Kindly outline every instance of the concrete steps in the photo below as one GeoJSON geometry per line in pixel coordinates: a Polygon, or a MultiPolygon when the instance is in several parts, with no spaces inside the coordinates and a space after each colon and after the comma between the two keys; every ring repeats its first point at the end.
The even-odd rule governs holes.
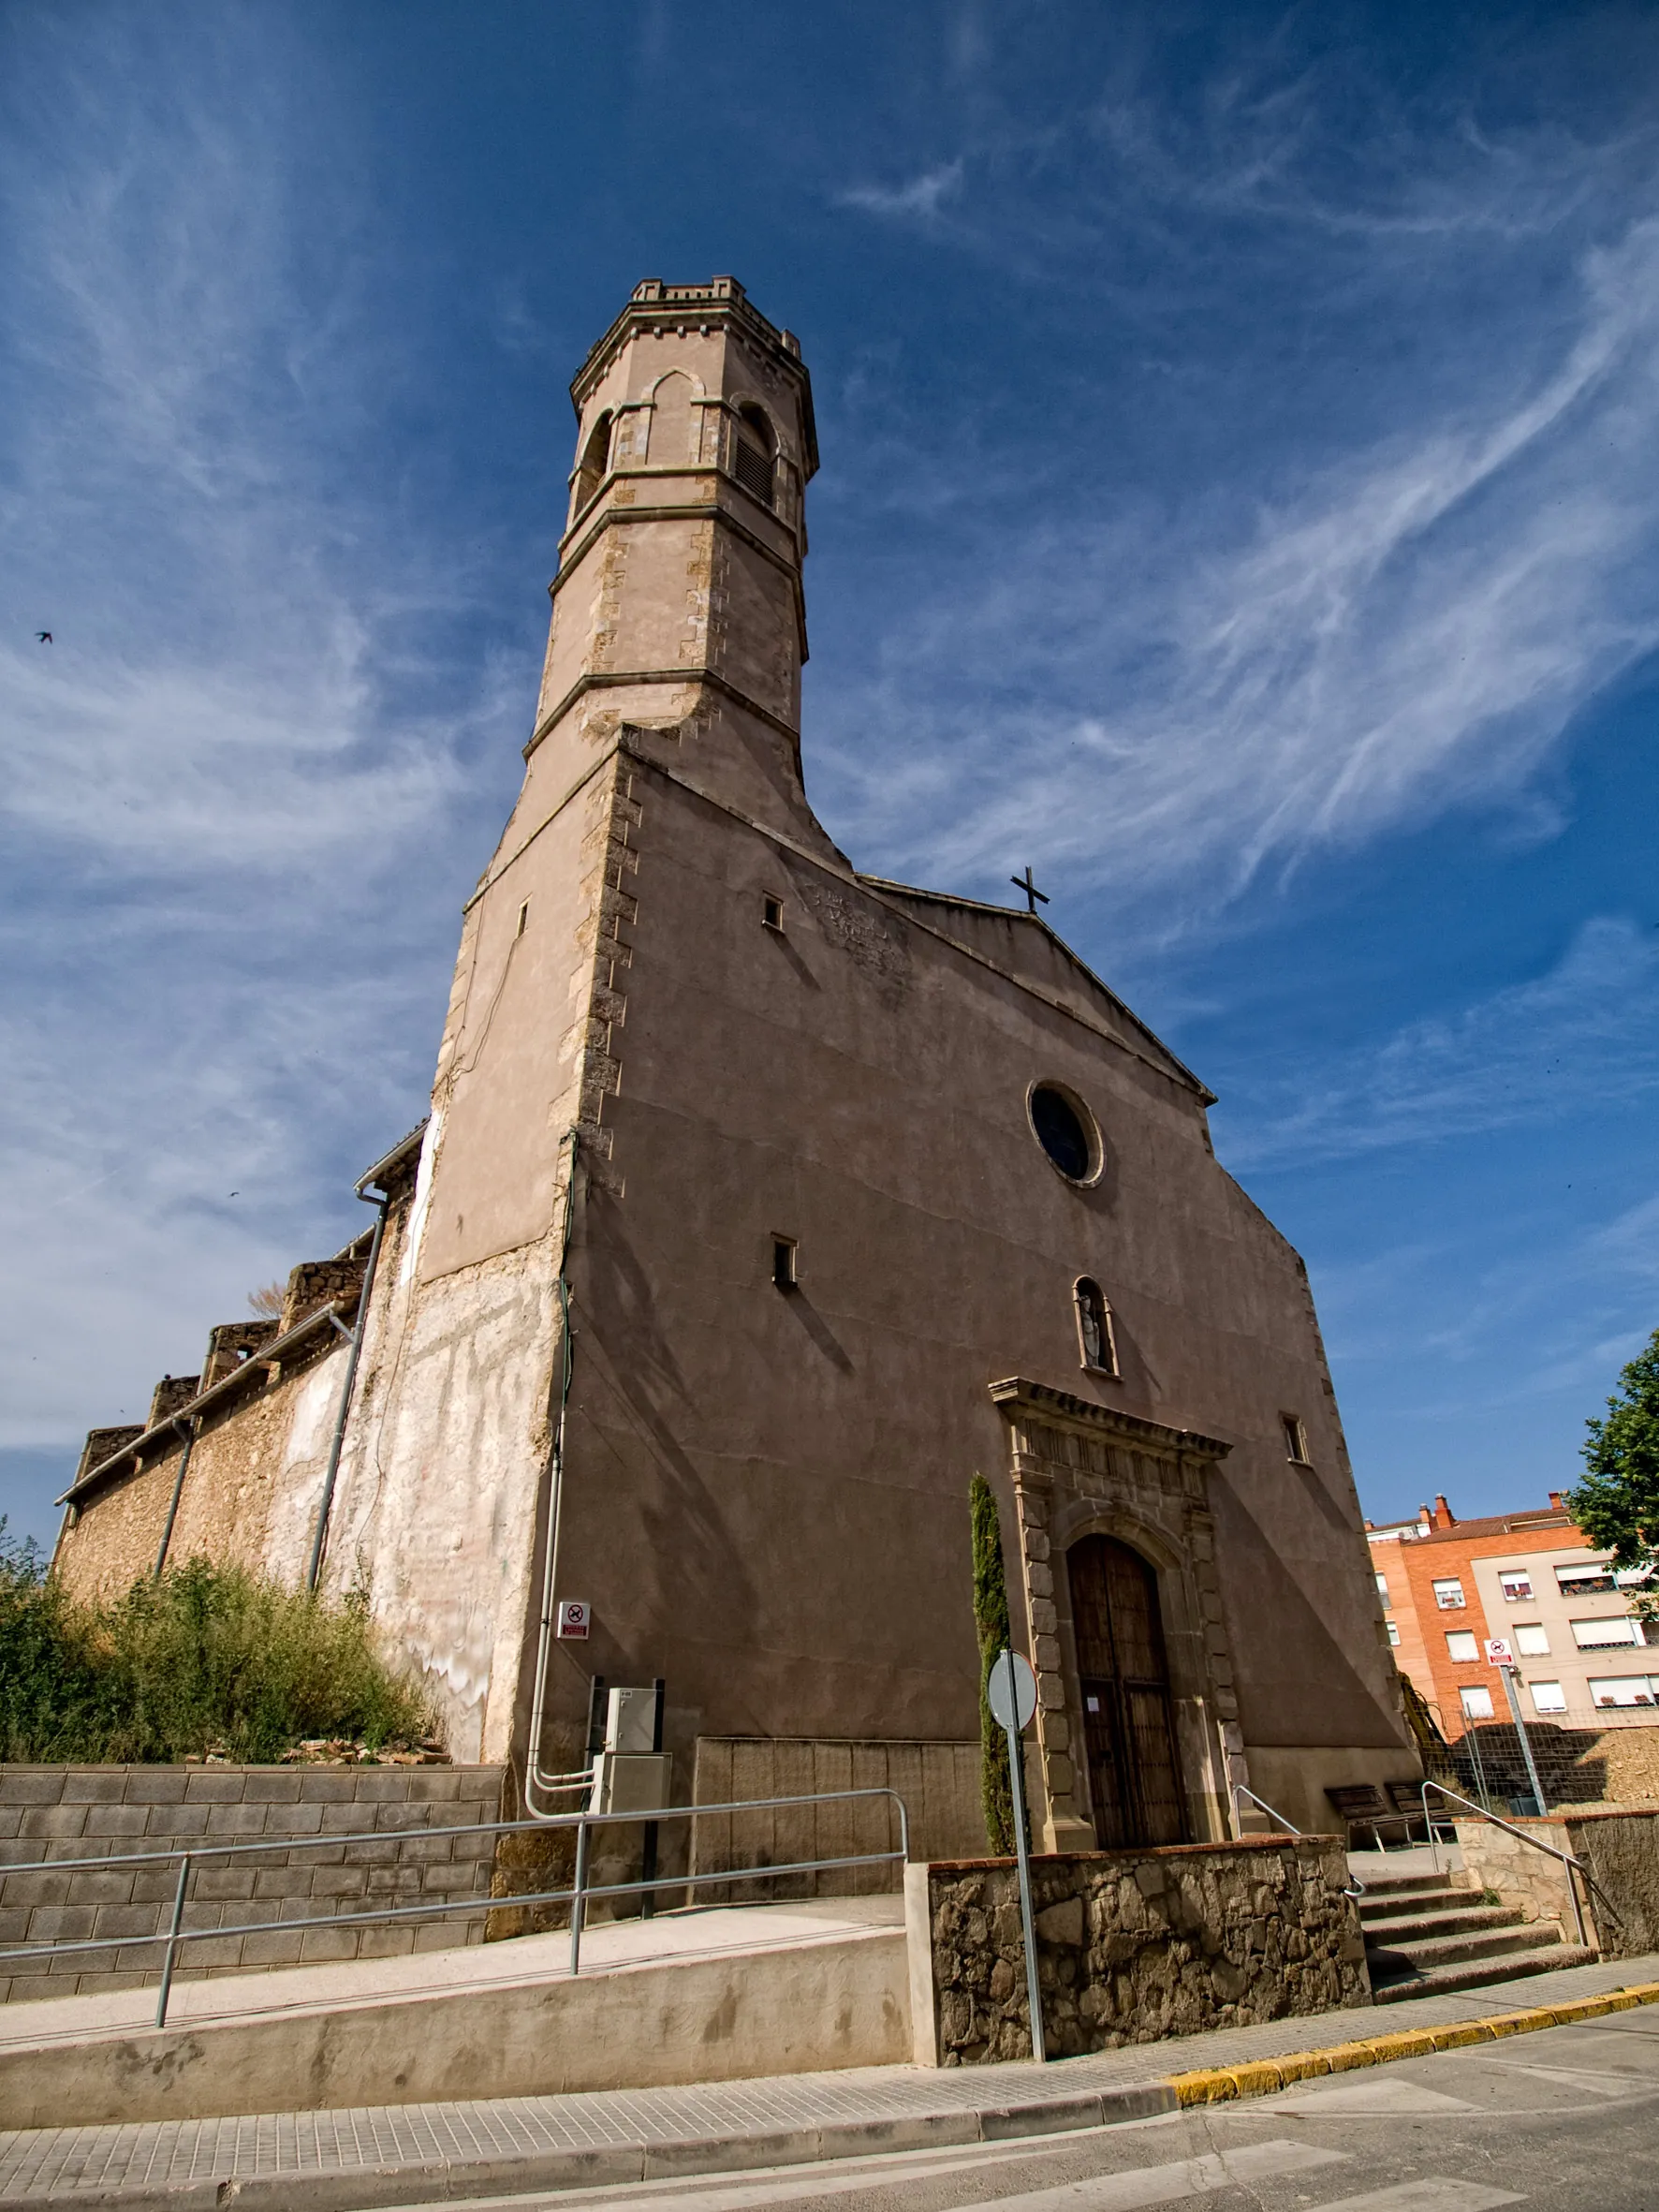
{"type": "Polygon", "coordinates": [[[1358,1906],[1375,2003],[1387,2004],[1420,1996],[1490,1985],[1593,1961],[1595,1953],[1565,1942],[1560,1925],[1552,1920],[1528,1920],[1518,1906],[1481,1903],[1479,1893],[1455,1885],[1448,1876],[1427,1874],[1371,1880],[1358,1906]]]}

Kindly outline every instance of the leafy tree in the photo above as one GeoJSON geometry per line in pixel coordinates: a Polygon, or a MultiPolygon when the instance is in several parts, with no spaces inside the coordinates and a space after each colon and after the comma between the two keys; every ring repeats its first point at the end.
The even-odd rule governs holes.
{"type": "Polygon", "coordinates": [[[970,1482],[974,1615],[980,1659],[981,1794],[989,1849],[995,1855],[1011,1855],[1015,1847],[1013,1808],[1006,1735],[991,1715],[987,1694],[991,1669],[998,1654],[1011,1644],[1005,1566],[996,1497],[988,1481],[976,1472],[970,1482]]]}
{"type": "MultiPolygon", "coordinates": [[[[1581,1449],[1589,1472],[1565,1500],[1577,1522],[1596,1547],[1611,1550],[1616,1568],[1637,1571],[1652,1566],[1659,1556],[1659,1333],[1656,1329],[1644,1349],[1621,1370],[1621,1391],[1608,1399],[1608,1418],[1587,1421],[1588,1438],[1581,1449]]],[[[1638,1609],[1651,1615],[1659,1610],[1659,1597],[1648,1596],[1638,1609]]]]}

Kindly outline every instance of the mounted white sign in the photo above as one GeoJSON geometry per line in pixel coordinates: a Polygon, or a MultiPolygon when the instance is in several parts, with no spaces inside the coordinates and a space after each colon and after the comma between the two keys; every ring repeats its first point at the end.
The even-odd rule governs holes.
{"type": "Polygon", "coordinates": [[[556,1636],[562,1640],[584,1640],[589,1637],[591,1626],[591,1610],[587,1600],[567,1600],[558,1602],[556,1636]]]}
{"type": "Polygon", "coordinates": [[[1485,1642],[1485,1652],[1488,1665],[1502,1667],[1515,1665],[1511,1644],[1507,1639],[1490,1639],[1485,1642]]]}

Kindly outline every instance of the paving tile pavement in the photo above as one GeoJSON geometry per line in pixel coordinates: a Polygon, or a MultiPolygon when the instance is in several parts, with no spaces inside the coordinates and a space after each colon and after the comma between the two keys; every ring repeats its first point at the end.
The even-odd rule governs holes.
{"type": "Polygon", "coordinates": [[[1172,2074],[1316,2049],[1355,2038],[1530,2010],[1659,1979],[1659,1954],[1566,1969],[1489,1989],[1225,2030],[1059,2061],[1041,2071],[1027,2064],[938,2071],[883,2067],[696,2087],[0,2132],[0,2207],[57,2201],[113,2206],[288,2204],[292,2182],[304,2178],[307,2207],[364,2206],[462,2196],[497,2189],[595,2186],[682,2171],[712,2171],[1017,2133],[1097,2122],[1101,2099],[1134,2117],[1137,2088],[1151,2092],[1172,2074]]]}

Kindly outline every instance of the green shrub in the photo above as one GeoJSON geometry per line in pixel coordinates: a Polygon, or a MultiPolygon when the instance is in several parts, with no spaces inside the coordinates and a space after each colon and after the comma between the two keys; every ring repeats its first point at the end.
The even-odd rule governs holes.
{"type": "Polygon", "coordinates": [[[35,1546],[7,1544],[0,1535],[0,1757],[12,1761],[166,1762],[216,1751],[238,1762],[272,1762],[305,1739],[345,1738],[376,1749],[430,1733],[433,1715],[418,1688],[390,1670],[375,1649],[365,1598],[331,1602],[233,1567],[195,1558],[103,1605],[78,1602],[45,1570],[35,1546]]]}
{"type": "Polygon", "coordinates": [[[980,1660],[981,1797],[989,1850],[995,1855],[1009,1855],[1015,1848],[1014,1821],[1006,1736],[990,1714],[987,1693],[991,1669],[1000,1652],[1012,1644],[999,1517],[995,1495],[983,1476],[976,1472],[969,1482],[974,1616],[980,1660]]]}

